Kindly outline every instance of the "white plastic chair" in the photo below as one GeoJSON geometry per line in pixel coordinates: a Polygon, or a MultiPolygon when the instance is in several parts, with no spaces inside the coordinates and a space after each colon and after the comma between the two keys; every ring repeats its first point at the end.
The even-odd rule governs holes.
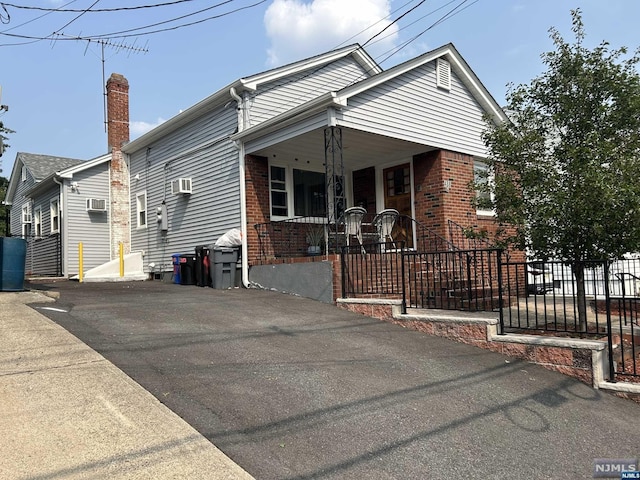
{"type": "Polygon", "coordinates": [[[350,207],[345,210],[343,214],[344,227],[344,231],[346,239],[346,244],[348,248],[350,244],[350,237],[355,236],[359,243],[363,254],[366,253],[363,246],[362,227],[362,222],[364,217],[367,212],[363,207],[350,207]]]}
{"type": "Polygon", "coordinates": [[[392,230],[399,216],[399,212],[394,209],[384,209],[375,216],[372,223],[376,230],[379,240],[382,244],[382,251],[386,250],[384,244],[389,241],[395,245],[395,242],[392,236],[392,230]]]}

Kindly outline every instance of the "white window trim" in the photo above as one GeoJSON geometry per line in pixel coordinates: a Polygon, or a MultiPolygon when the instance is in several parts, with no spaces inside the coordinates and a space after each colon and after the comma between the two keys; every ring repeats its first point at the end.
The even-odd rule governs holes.
{"type": "Polygon", "coordinates": [[[22,206],[21,213],[21,234],[23,238],[31,237],[32,227],[32,218],[31,203],[29,202],[22,206]],[[28,216],[29,220],[25,222],[25,212],[28,216]]]}
{"type": "MultiPolygon", "coordinates": [[[[296,218],[295,211],[295,200],[293,180],[293,170],[300,170],[318,173],[326,174],[325,168],[314,168],[306,164],[303,169],[302,166],[296,164],[278,163],[273,163],[269,162],[268,167],[269,177],[268,175],[269,207],[270,221],[276,221],[296,218]],[[285,190],[287,194],[287,216],[282,216],[272,215],[271,176],[271,167],[285,168],[285,190]]],[[[345,204],[351,197],[350,181],[351,179],[351,172],[344,169],[345,181],[344,190],[345,204]]],[[[326,217],[308,217],[314,219],[319,223],[324,221],[326,217]]],[[[346,209],[349,205],[345,205],[346,209]]]]}
{"type": "Polygon", "coordinates": [[[27,180],[27,171],[26,166],[23,165],[21,169],[21,181],[24,182],[27,180]]]}
{"type": "Polygon", "coordinates": [[[50,230],[51,234],[60,233],[61,212],[60,207],[60,203],[59,199],[52,199],[50,202],[50,230]],[[54,229],[54,220],[57,216],[57,229],[54,229]],[[54,205],[56,205],[57,215],[54,216],[54,205]]]}
{"type": "Polygon", "coordinates": [[[138,229],[146,229],[148,225],[149,221],[148,214],[148,209],[147,194],[146,190],[141,192],[136,193],[136,224],[138,229]],[[141,225],[140,218],[140,213],[145,212],[145,223],[141,225]],[[140,204],[139,199],[144,197],[144,210],[140,209],[140,204]]]}
{"type": "Polygon", "coordinates": [[[35,208],[33,216],[33,225],[34,235],[37,239],[42,237],[42,209],[39,205],[39,207],[35,208]]]}

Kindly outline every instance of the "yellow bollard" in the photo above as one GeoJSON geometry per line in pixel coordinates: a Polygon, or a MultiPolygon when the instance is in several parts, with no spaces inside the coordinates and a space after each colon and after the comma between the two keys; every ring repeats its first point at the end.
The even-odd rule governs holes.
{"type": "Polygon", "coordinates": [[[124,255],[123,244],[121,241],[119,244],[119,249],[120,269],[120,277],[124,277],[124,255]]]}
{"type": "Polygon", "coordinates": [[[83,281],[83,244],[81,241],[78,245],[79,265],[79,282],[82,283],[83,281]]]}

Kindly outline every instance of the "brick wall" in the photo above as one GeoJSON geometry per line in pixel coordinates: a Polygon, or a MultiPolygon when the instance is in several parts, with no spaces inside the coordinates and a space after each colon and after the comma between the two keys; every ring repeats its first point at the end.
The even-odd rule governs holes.
{"type": "Polygon", "coordinates": [[[266,222],[270,220],[269,207],[270,203],[269,194],[269,183],[268,158],[248,155],[245,158],[245,178],[246,198],[247,220],[247,235],[248,257],[249,265],[256,264],[258,259],[259,251],[259,245],[257,233],[253,225],[266,222]]]}
{"type": "Polygon", "coordinates": [[[110,195],[111,207],[110,211],[111,219],[110,227],[111,231],[111,259],[119,258],[119,244],[123,244],[125,253],[130,253],[130,208],[129,175],[128,166],[121,151],[121,146],[129,141],[129,85],[125,77],[119,74],[113,73],[107,82],[107,126],[108,146],[112,155],[110,166],[110,195]]]}

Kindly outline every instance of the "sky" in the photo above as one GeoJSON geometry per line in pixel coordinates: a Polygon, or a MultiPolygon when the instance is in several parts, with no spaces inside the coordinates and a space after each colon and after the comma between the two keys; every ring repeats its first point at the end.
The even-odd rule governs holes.
{"type": "Polygon", "coordinates": [[[131,140],[238,79],[346,45],[360,43],[384,70],[451,41],[499,104],[504,104],[508,84],[528,83],[545,70],[539,55],[554,48],[548,34],[552,26],[568,41],[573,41],[570,10],[580,7],[586,32],[585,44],[591,48],[606,40],[614,48],[625,46],[633,51],[640,46],[637,22],[640,17],[640,0],[225,0],[0,0],[0,104],[9,108],[0,110],[0,122],[16,132],[9,136],[9,148],[0,159],[0,176],[9,177],[18,151],[82,159],[91,159],[108,152],[104,122],[104,81],[115,71],[127,77],[130,87],[131,140]]]}

